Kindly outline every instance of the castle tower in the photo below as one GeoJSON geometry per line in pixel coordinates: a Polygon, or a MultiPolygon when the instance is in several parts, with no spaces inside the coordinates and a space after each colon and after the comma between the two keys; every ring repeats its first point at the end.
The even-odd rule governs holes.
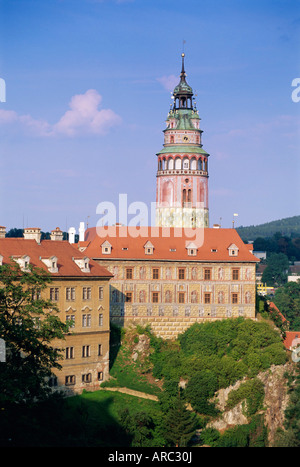
{"type": "Polygon", "coordinates": [[[179,84],[175,88],[172,95],[173,103],[168,115],[164,131],[164,148],[157,154],[158,160],[156,202],[156,225],[164,227],[209,227],[208,202],[208,154],[202,147],[202,131],[200,127],[200,119],[193,96],[193,89],[187,84],[184,63],[185,54],[182,54],[182,67],[179,84]]]}

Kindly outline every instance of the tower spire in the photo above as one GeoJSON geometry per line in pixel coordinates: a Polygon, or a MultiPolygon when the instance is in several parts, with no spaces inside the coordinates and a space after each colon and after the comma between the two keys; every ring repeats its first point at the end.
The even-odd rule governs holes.
{"type": "Polygon", "coordinates": [[[181,76],[181,81],[184,80],[185,80],[186,72],[185,74],[184,61],[185,56],[184,52],[181,54],[182,58],[182,68],[180,78],[181,76]]]}

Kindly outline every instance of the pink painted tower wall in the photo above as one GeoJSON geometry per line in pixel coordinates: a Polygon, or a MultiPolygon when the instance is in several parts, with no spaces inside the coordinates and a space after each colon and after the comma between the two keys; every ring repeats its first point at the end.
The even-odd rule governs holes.
{"type": "Polygon", "coordinates": [[[172,96],[174,103],[168,115],[164,132],[164,148],[157,154],[158,160],[156,200],[156,225],[168,227],[209,227],[208,206],[208,159],[209,155],[202,147],[202,131],[200,127],[200,119],[193,96],[193,89],[187,84],[184,66],[184,54],[182,54],[182,70],[180,76],[180,82],[175,88],[172,96]]]}

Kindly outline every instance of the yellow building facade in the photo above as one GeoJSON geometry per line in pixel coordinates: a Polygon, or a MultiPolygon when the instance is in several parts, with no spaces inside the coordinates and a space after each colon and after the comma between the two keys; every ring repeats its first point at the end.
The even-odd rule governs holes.
{"type": "Polygon", "coordinates": [[[23,271],[30,265],[46,270],[50,273],[51,281],[47,287],[41,293],[41,298],[51,301],[57,310],[60,321],[70,323],[69,331],[65,336],[64,340],[58,339],[51,342],[51,346],[62,350],[63,359],[58,361],[62,369],[53,369],[53,375],[50,379],[49,383],[53,389],[63,390],[66,394],[80,393],[84,389],[91,391],[97,389],[102,382],[109,378],[109,341],[110,329],[109,306],[109,281],[112,276],[107,270],[76,249],[67,241],[62,241],[62,232],[58,229],[52,232],[51,240],[40,240],[40,229],[33,228],[24,230],[24,238],[0,238],[0,266],[15,260],[20,266],[23,271]]]}

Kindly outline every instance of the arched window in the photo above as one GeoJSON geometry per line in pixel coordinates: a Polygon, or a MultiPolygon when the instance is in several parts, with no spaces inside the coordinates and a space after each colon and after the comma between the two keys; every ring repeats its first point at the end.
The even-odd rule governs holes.
{"type": "Polygon", "coordinates": [[[175,169],[181,169],[181,160],[180,158],[176,158],[175,163],[175,169]]]}
{"type": "Polygon", "coordinates": [[[184,159],[183,164],[183,169],[189,169],[189,161],[186,157],[186,159],[184,159]]]}
{"type": "Polygon", "coordinates": [[[185,205],[186,201],[186,189],[183,189],[182,196],[182,201],[183,207],[185,205]]]}

